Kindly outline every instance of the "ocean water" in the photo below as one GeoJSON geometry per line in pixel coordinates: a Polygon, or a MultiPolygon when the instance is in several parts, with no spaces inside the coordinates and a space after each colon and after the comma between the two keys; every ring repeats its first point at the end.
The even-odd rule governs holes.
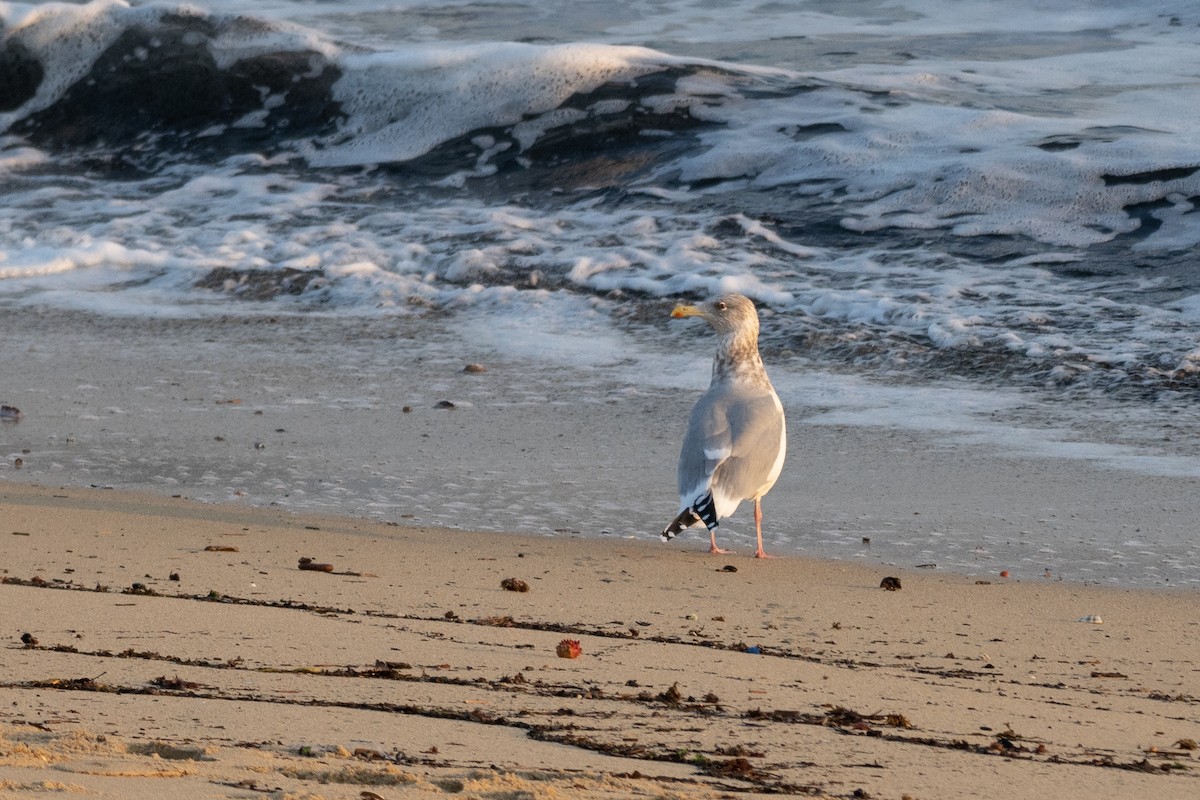
{"type": "MultiPolygon", "coordinates": [[[[1200,131],[1200,11],[1179,2],[907,0],[533,2],[307,1],[156,3],[0,3],[0,314],[69,309],[120,319],[398,318],[492,335],[499,351],[566,364],[586,362],[598,336],[619,332],[630,364],[657,364],[681,344],[660,313],[674,298],[740,290],[762,308],[764,352],[785,402],[805,403],[814,372],[823,376],[821,422],[952,430],[959,436],[1049,458],[1081,458],[1151,474],[1200,477],[1194,444],[1200,383],[1200,131]],[[863,385],[885,400],[863,403],[863,385]]],[[[1195,550],[1181,540],[1161,545],[1183,564],[1195,550]]]]}

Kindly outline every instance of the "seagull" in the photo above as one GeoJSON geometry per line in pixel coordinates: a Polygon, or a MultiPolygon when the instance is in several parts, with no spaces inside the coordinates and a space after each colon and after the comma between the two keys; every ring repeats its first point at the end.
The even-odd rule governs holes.
{"type": "Polygon", "coordinates": [[[687,528],[703,522],[710,534],[710,553],[729,553],[716,545],[717,521],[732,514],[743,500],[753,500],[757,540],[756,558],[768,558],[763,549],[761,499],[777,481],[785,459],[786,441],[784,409],[764,369],[758,350],[759,319],[752,301],[740,294],[726,294],[699,305],[676,305],[671,314],[672,318],[703,317],[719,335],[709,388],[693,406],[678,465],[680,512],[661,533],[664,543],[687,528]]]}

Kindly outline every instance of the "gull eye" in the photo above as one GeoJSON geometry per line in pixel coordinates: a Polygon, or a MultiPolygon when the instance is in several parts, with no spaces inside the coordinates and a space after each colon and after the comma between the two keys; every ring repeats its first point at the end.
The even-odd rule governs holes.
{"type": "Polygon", "coordinates": [[[723,301],[719,301],[715,304],[715,308],[719,311],[723,311],[727,309],[727,304],[723,301]]]}

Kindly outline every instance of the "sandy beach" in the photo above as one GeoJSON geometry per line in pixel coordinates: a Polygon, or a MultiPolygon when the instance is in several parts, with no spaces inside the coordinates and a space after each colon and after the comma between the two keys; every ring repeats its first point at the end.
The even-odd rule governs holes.
{"type": "MultiPolygon", "coordinates": [[[[0,428],[0,593],[7,623],[0,653],[0,791],[122,798],[722,797],[764,792],[874,798],[1117,797],[1194,798],[1200,790],[1200,673],[1191,527],[1200,507],[1192,478],[1141,473],[1086,459],[1031,457],[947,432],[837,424],[814,399],[787,394],[792,447],[782,479],[765,501],[767,549],[781,558],[753,560],[745,509],[721,529],[732,556],[709,556],[702,534],[662,544],[654,534],[670,515],[677,436],[703,376],[666,374],[650,385],[630,382],[647,368],[616,357],[622,342],[602,343],[576,366],[486,347],[487,332],[438,330],[433,321],[288,319],[127,321],[52,313],[0,317],[8,358],[4,401],[22,407],[23,417],[0,428]],[[1158,541],[1184,542],[1169,559],[1158,541]],[[1171,578],[1178,589],[1136,588],[1171,578]],[[299,568],[306,557],[330,571],[299,568]]],[[[707,370],[707,346],[677,368],[707,370]]]]}
{"type": "Polygon", "coordinates": [[[879,798],[1051,797],[1195,797],[1200,790],[1200,706],[1195,593],[1097,588],[1063,581],[978,578],[787,557],[767,561],[702,553],[699,538],[679,548],[629,540],[474,533],[211,504],[131,492],[0,483],[2,600],[6,621],[0,711],[0,791],[16,794],[68,793],[110,798],[723,797],[760,793],[879,798]],[[576,659],[556,654],[563,639],[580,643],[576,659]],[[885,577],[898,578],[898,591],[880,589],[885,577]],[[299,568],[304,557],[333,571],[299,568]]]}

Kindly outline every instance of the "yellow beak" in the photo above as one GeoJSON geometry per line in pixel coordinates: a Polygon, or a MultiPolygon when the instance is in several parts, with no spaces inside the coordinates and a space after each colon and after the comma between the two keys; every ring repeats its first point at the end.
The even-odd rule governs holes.
{"type": "Polygon", "coordinates": [[[680,318],[696,316],[703,316],[703,312],[695,306],[680,304],[675,307],[671,313],[671,318],[680,318]]]}

